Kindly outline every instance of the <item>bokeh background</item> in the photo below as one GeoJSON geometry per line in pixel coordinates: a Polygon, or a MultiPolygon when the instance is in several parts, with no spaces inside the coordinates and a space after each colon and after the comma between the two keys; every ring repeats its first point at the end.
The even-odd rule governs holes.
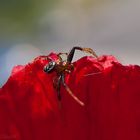
{"type": "MultiPolygon", "coordinates": [[[[78,45],[85,47],[90,47],[94,49],[98,55],[107,54],[111,54],[115,56],[120,62],[126,65],[131,64],[140,64],[140,55],[139,57],[140,47],[140,0],[0,0],[0,86],[2,86],[7,80],[14,65],[23,64],[27,63],[39,55],[46,54],[46,55],[53,51],[56,52],[68,52],[72,46],[78,45]]],[[[77,59],[85,54],[78,52],[77,51],[75,59],[77,59]]]]}

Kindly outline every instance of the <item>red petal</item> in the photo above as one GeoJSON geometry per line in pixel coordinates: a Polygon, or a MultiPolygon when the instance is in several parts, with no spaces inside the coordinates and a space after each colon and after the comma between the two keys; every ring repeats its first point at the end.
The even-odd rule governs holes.
{"type": "MultiPolygon", "coordinates": [[[[12,73],[7,82],[0,90],[0,139],[32,140],[104,140],[139,140],[140,138],[140,67],[135,65],[128,66],[124,66],[117,61],[113,56],[103,56],[98,59],[90,57],[84,57],[74,63],[75,68],[73,72],[66,76],[66,82],[74,94],[76,96],[85,103],[84,107],[81,106],[69,95],[64,87],[61,88],[62,99],[61,104],[61,108],[59,108],[56,92],[53,87],[53,77],[55,77],[55,73],[47,74],[43,72],[43,68],[48,62],[45,58],[47,56],[40,56],[26,66],[18,66],[13,69],[12,73]]],[[[56,61],[57,55],[52,52],[49,56],[56,61]]]]}

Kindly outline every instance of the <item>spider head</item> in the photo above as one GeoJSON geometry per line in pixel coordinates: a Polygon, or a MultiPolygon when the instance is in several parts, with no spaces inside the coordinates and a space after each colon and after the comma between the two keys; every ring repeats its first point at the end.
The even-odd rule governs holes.
{"type": "Polygon", "coordinates": [[[49,73],[53,71],[55,67],[56,63],[57,62],[52,61],[48,63],[44,68],[44,72],[49,73]]]}

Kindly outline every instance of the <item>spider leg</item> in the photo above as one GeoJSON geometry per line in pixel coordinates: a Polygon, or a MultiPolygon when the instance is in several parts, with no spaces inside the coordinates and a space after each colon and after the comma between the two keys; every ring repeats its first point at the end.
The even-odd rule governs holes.
{"type": "Polygon", "coordinates": [[[61,101],[61,96],[60,91],[62,78],[62,75],[60,75],[57,82],[57,88],[56,86],[57,92],[57,96],[59,101],[61,101]]]}
{"type": "Polygon", "coordinates": [[[49,61],[53,61],[53,59],[51,57],[47,56],[47,58],[49,61]]]}
{"type": "Polygon", "coordinates": [[[66,55],[67,57],[68,53],[58,53],[59,58],[61,55],[66,55]]]}
{"type": "Polygon", "coordinates": [[[75,52],[75,50],[79,50],[84,52],[89,53],[96,57],[97,59],[98,57],[94,51],[90,48],[84,48],[77,46],[75,46],[75,48],[74,46],[68,55],[67,60],[68,63],[71,63],[75,52]]]}
{"type": "Polygon", "coordinates": [[[81,50],[82,52],[82,48],[77,46],[73,47],[68,55],[67,60],[68,63],[71,63],[74,56],[75,50],[81,50]]]}
{"type": "Polygon", "coordinates": [[[65,82],[65,77],[63,73],[62,76],[62,83],[67,91],[71,96],[74,100],[82,106],[84,106],[84,103],[73,94],[71,90],[65,82]]]}
{"type": "Polygon", "coordinates": [[[61,61],[63,63],[65,61],[66,61],[68,54],[69,53],[61,53],[57,54],[57,55],[60,63],[61,61]],[[66,59],[63,58],[63,55],[67,56],[66,57],[66,59]]]}
{"type": "Polygon", "coordinates": [[[97,54],[90,48],[82,48],[82,52],[83,50],[84,52],[92,54],[94,57],[98,58],[97,54]]]}

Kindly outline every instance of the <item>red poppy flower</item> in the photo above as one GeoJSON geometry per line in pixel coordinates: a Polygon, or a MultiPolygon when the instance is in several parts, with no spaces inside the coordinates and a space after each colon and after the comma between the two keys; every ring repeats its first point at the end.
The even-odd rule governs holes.
{"type": "MultiPolygon", "coordinates": [[[[24,66],[16,66],[13,70],[7,82],[0,90],[0,139],[29,140],[140,140],[140,67],[135,65],[124,66],[117,61],[113,56],[102,56],[98,59],[91,57],[84,57],[74,63],[74,71],[66,76],[66,82],[71,90],[72,90],[74,95],[84,102],[85,106],[80,106],[67,92],[62,85],[61,92],[62,95],[61,108],[58,104],[57,94],[53,87],[53,79],[56,75],[55,72],[51,74],[47,74],[43,71],[43,67],[48,63],[44,56],[40,56],[30,63],[24,66]]],[[[57,59],[57,55],[54,53],[48,55],[54,59],[57,59]]]]}

